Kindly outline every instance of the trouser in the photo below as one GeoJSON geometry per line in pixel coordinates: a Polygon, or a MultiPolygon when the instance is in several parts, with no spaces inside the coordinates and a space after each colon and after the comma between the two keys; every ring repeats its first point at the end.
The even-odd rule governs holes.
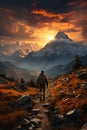
{"type": "Polygon", "coordinates": [[[40,96],[40,101],[45,101],[45,92],[46,88],[44,87],[40,87],[40,94],[39,92],[40,96]]]}

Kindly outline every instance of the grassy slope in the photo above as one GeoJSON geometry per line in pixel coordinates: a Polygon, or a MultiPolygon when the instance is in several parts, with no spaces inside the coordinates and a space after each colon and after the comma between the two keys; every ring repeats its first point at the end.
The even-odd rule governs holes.
{"type": "Polygon", "coordinates": [[[30,88],[30,86],[27,90],[23,90],[21,89],[15,90],[15,86],[17,86],[18,87],[15,82],[5,81],[8,83],[4,84],[0,84],[0,128],[9,130],[13,128],[13,127],[17,125],[18,122],[26,116],[27,116],[28,112],[27,111],[23,109],[24,110],[20,109],[18,109],[11,107],[10,103],[11,105],[11,103],[16,101],[18,99],[20,95],[24,95],[29,94],[36,96],[37,94],[37,89],[33,88],[30,88]]]}
{"type": "MultiPolygon", "coordinates": [[[[49,87],[50,85],[50,91],[51,95],[50,102],[52,106],[60,108],[59,109],[60,114],[64,114],[70,110],[77,108],[81,108],[84,104],[87,104],[87,90],[86,90],[80,85],[84,82],[87,82],[87,78],[81,79],[76,76],[78,74],[76,73],[70,73],[72,74],[67,74],[59,77],[59,78],[54,79],[54,81],[51,81],[49,87]],[[67,79],[68,76],[69,80],[70,81],[65,81],[63,80],[67,79]]],[[[86,68],[87,70],[87,67],[86,68]]]]}
{"type": "MultiPolygon", "coordinates": [[[[87,82],[87,78],[81,79],[76,76],[77,74],[77,72],[74,73],[63,75],[50,81],[49,85],[50,95],[50,102],[53,107],[58,107],[59,109],[60,114],[64,114],[70,110],[77,108],[81,108],[84,104],[87,104],[87,91],[80,85],[84,82],[87,82]],[[69,80],[65,81],[68,77],[69,80]]],[[[34,95],[35,98],[35,100],[38,92],[37,89],[28,87],[30,88],[26,89],[28,90],[23,90],[19,88],[17,91],[14,86],[19,87],[15,82],[6,81],[6,83],[4,84],[0,84],[0,128],[8,130],[12,129],[13,127],[17,125],[18,122],[22,119],[28,115],[27,111],[23,109],[16,109],[11,107],[10,104],[11,103],[16,101],[20,96],[20,95],[24,95],[29,94],[34,95]]],[[[85,68],[86,70],[87,68],[87,67],[85,68]]]]}

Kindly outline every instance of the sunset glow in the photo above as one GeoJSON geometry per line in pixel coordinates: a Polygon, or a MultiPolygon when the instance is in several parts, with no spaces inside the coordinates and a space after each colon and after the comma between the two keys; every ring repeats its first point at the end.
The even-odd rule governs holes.
{"type": "Polygon", "coordinates": [[[54,39],[54,37],[52,36],[48,36],[48,41],[50,41],[54,39]]]}
{"type": "Polygon", "coordinates": [[[37,43],[42,46],[43,46],[48,42],[51,40],[53,40],[55,36],[59,31],[63,31],[69,35],[71,39],[78,41],[83,41],[86,45],[87,41],[87,27],[85,26],[87,22],[87,18],[85,15],[87,14],[87,10],[86,5],[87,7],[87,3],[85,0],[75,1],[70,0],[72,1],[65,0],[65,2],[61,1],[61,2],[55,0],[50,2],[50,1],[43,0],[34,2],[35,1],[29,2],[27,5],[26,1],[22,0],[25,3],[20,3],[20,5],[16,2],[18,1],[13,2],[12,1],[10,5],[10,1],[8,0],[8,4],[7,1],[3,3],[2,1],[0,4],[0,43],[14,43],[17,41],[23,42],[24,40],[25,42],[27,41],[30,43],[37,43]],[[11,5],[13,8],[10,8],[11,5]],[[24,7],[25,4],[25,9],[24,7]]]}

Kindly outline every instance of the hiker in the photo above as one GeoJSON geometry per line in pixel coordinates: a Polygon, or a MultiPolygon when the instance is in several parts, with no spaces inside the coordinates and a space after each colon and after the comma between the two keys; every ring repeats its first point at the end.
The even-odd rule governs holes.
{"type": "Polygon", "coordinates": [[[41,72],[38,77],[37,81],[37,85],[39,89],[40,95],[40,101],[45,101],[45,95],[46,87],[48,87],[48,81],[46,75],[45,76],[44,71],[41,71],[41,72]]]}

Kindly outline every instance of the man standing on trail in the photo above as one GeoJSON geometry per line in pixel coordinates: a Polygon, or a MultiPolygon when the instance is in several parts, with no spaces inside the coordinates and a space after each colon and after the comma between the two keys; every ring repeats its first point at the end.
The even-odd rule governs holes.
{"type": "Polygon", "coordinates": [[[48,87],[48,81],[46,75],[45,76],[44,71],[41,71],[41,72],[38,77],[37,81],[37,85],[40,91],[40,101],[45,101],[45,95],[46,87],[48,87]]]}

